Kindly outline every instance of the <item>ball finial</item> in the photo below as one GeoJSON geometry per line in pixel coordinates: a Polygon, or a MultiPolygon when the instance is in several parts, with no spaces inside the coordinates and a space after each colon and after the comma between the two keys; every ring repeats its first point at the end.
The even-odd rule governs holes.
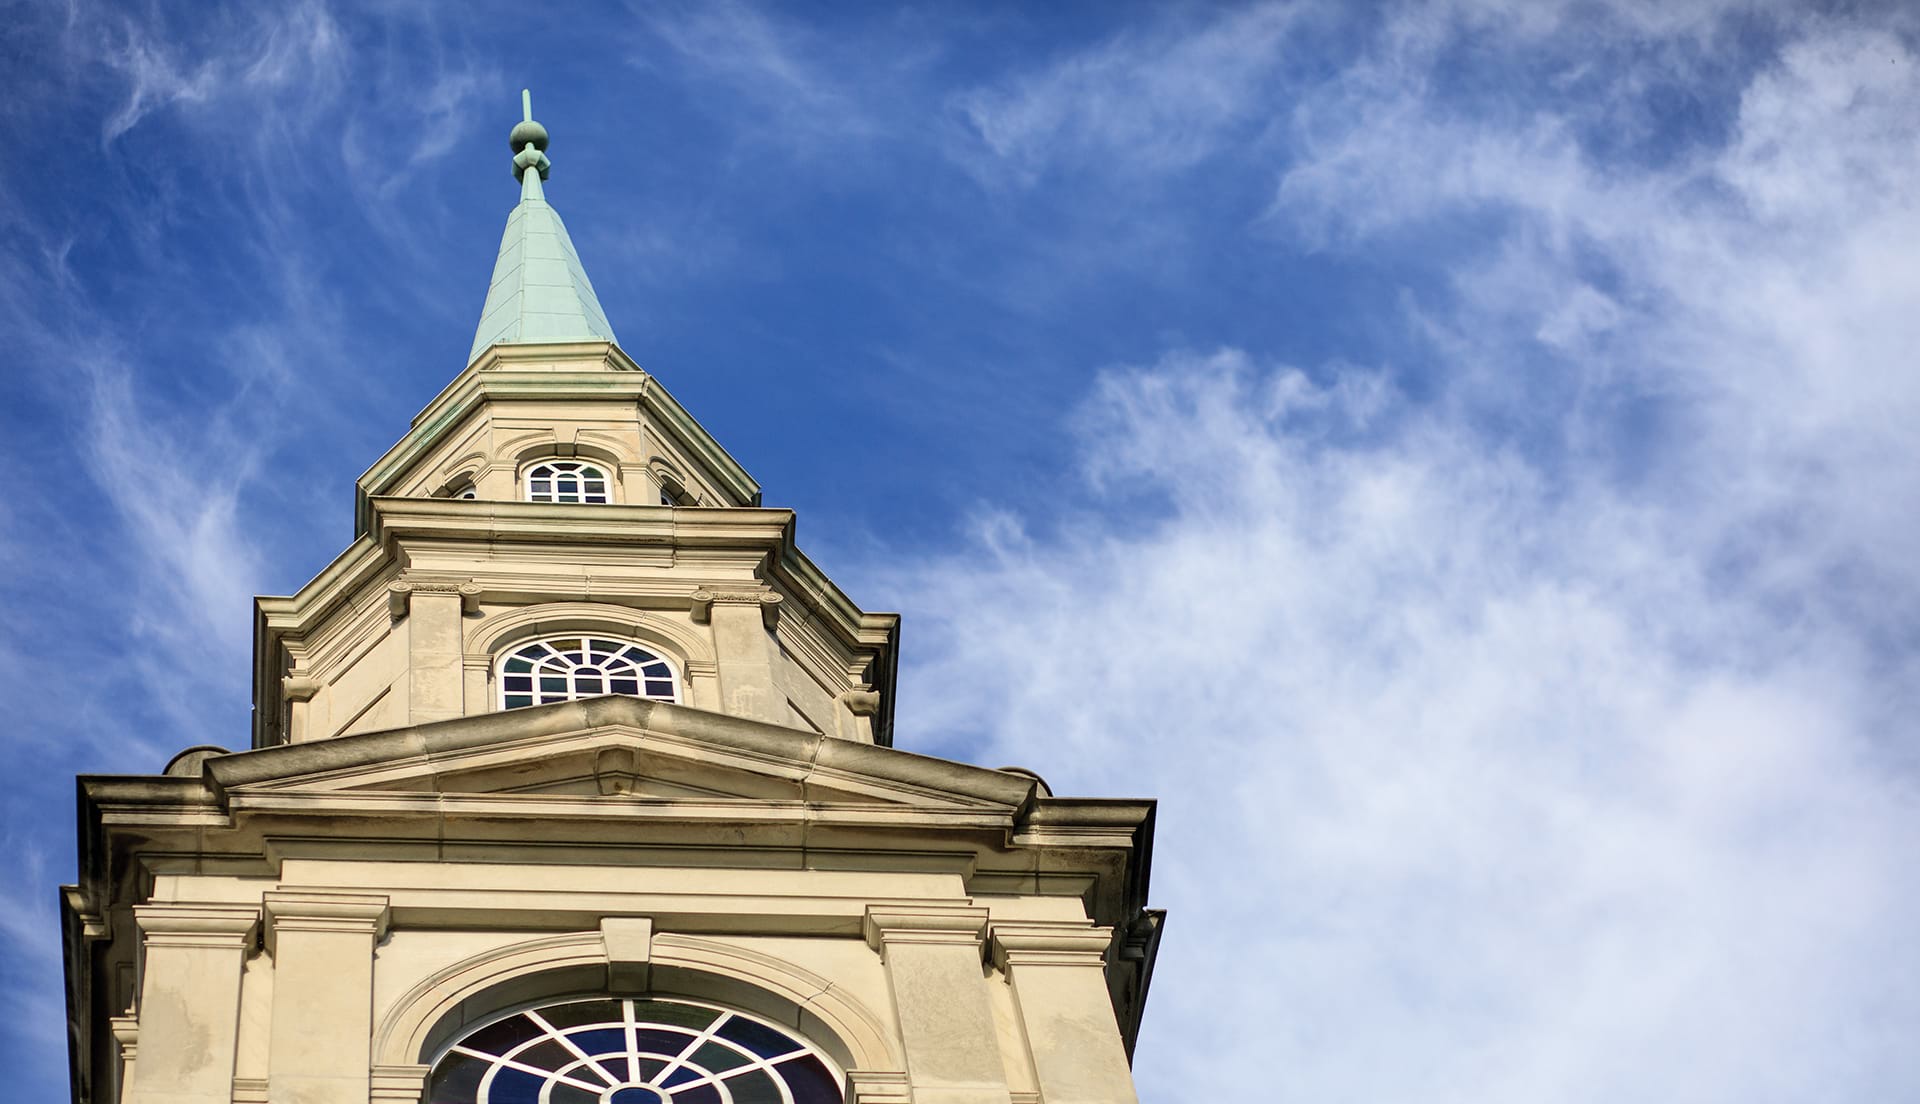
{"type": "Polygon", "coordinates": [[[545,154],[549,141],[546,129],[532,118],[530,91],[522,89],[523,120],[510,131],[510,144],[514,154],[513,162],[515,178],[525,182],[531,178],[527,174],[528,169],[536,169],[539,180],[545,180],[549,175],[550,163],[545,154]]]}
{"type": "Polygon", "coordinates": [[[549,143],[549,136],[543,125],[531,119],[527,119],[515,124],[510,133],[510,148],[515,153],[520,153],[530,142],[538,151],[545,152],[549,143]]]}

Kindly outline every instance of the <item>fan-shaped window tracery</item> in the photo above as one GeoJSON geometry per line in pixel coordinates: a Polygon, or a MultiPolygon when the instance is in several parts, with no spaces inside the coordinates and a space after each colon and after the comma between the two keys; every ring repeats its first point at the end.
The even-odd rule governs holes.
{"type": "Polygon", "coordinates": [[[840,1072],[816,1049],[782,1029],[736,1011],[680,1000],[597,998],[551,1004],[518,1012],[483,1026],[451,1044],[434,1065],[427,1099],[435,1104],[843,1104],[844,1092],[840,1072]]]}
{"type": "Polygon", "coordinates": [[[519,646],[502,656],[498,674],[501,708],[509,709],[560,702],[611,694],[621,694],[666,701],[679,701],[678,679],[672,664],[652,650],[634,642],[596,634],[581,634],[540,639],[519,646]]]}

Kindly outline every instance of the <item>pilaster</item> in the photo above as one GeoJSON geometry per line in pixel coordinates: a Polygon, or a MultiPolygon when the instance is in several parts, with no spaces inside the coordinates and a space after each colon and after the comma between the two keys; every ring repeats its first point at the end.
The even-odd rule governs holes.
{"type": "Polygon", "coordinates": [[[373,895],[291,892],[270,892],[265,895],[269,946],[274,958],[273,1013],[269,1045],[269,1096],[274,1101],[298,1101],[302,1104],[364,1104],[369,1100],[372,1022],[373,949],[386,927],[389,898],[373,895]]]}
{"type": "Polygon", "coordinates": [[[138,1028],[142,1054],[135,1064],[132,1100],[138,1104],[229,1104],[232,1094],[242,966],[253,944],[261,910],[253,905],[149,904],[134,907],[144,958],[138,1028]]]}
{"type": "Polygon", "coordinates": [[[111,1094],[106,1098],[109,1102],[119,1102],[123,1104],[131,1100],[131,1092],[137,1057],[138,1021],[133,1014],[109,1017],[109,1027],[117,1049],[119,1060],[116,1076],[111,1094]]]}
{"type": "Polygon", "coordinates": [[[1013,922],[992,924],[992,951],[996,965],[1008,975],[1035,1067],[1043,1104],[1135,1104],[1137,1098],[1106,981],[1105,954],[1112,941],[1112,929],[1070,922],[1013,922]]]}
{"type": "Polygon", "coordinates": [[[372,1068],[370,1092],[367,1098],[370,1104],[419,1104],[423,1096],[430,1067],[425,1065],[380,1065],[372,1068]]]}
{"type": "Polygon", "coordinates": [[[912,1104],[913,1098],[908,1075],[897,1071],[851,1070],[847,1073],[849,1085],[849,1104],[912,1104]]]}
{"type": "Polygon", "coordinates": [[[702,589],[692,594],[692,608],[696,620],[709,620],[714,641],[723,711],[733,716],[779,724],[788,723],[785,695],[776,676],[777,649],[769,628],[776,617],[780,597],[763,587],[739,589],[702,589]]]}
{"type": "Polygon", "coordinates": [[[982,945],[988,914],[986,908],[966,905],[868,906],[864,920],[865,938],[882,956],[904,1047],[912,1101],[916,1104],[1009,1104],[1010,1098],[983,969],[982,945]]]}
{"type": "Polygon", "coordinates": [[[409,672],[408,723],[419,724],[465,715],[465,661],[463,645],[463,613],[476,604],[482,589],[475,583],[405,577],[389,586],[388,593],[391,614],[407,619],[409,672]]]}

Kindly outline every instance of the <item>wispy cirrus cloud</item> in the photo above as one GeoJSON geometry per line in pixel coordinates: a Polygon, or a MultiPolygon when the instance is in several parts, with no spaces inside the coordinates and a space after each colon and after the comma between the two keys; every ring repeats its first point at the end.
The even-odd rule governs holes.
{"type": "Polygon", "coordinates": [[[636,49],[633,63],[644,68],[667,62],[677,63],[696,81],[723,89],[753,112],[754,120],[739,131],[791,149],[823,151],[874,136],[885,108],[875,81],[887,67],[874,55],[861,53],[863,43],[838,41],[829,33],[771,8],[726,0],[694,5],[648,5],[635,10],[646,33],[646,44],[636,49]]]}
{"type": "MultiPolygon", "coordinates": [[[[1016,74],[958,95],[953,102],[994,165],[1007,167],[1030,184],[1047,166],[1063,162],[1123,174],[1187,169],[1217,152],[1223,144],[1255,138],[1270,121],[1276,101],[1270,94],[1286,56],[1287,38],[1305,13],[1300,6],[1262,2],[1195,18],[1191,11],[1167,15],[1162,25],[1120,31],[1095,47],[1071,53],[1038,70],[1016,74]]],[[[965,162],[986,168],[972,149],[958,151],[965,162]]]]}

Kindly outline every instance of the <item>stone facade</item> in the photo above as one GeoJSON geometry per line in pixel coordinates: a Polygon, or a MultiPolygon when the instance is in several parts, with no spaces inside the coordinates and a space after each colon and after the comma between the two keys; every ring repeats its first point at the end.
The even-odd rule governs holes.
{"type": "Polygon", "coordinates": [[[62,890],[74,1096],[79,1104],[351,1104],[422,1101],[434,1061],[470,1027],[546,1000],[610,994],[694,999],[777,1023],[824,1054],[861,1104],[1118,1104],[1135,1100],[1128,1065],[1161,921],[1146,905],[1152,802],[1057,798],[1033,775],[920,757],[891,748],[897,617],[861,611],[795,547],[792,512],[761,507],[758,486],[655,380],[609,341],[562,341],[486,348],[358,483],[356,541],[297,595],[257,601],[252,749],[190,748],[158,775],[82,777],[80,881],[62,890]],[[500,657],[523,642],[571,632],[638,642],[674,668],[674,701],[615,695],[504,709],[500,657]],[[611,476],[608,503],[527,502],[526,468],[553,458],[589,458],[611,476]]]}

